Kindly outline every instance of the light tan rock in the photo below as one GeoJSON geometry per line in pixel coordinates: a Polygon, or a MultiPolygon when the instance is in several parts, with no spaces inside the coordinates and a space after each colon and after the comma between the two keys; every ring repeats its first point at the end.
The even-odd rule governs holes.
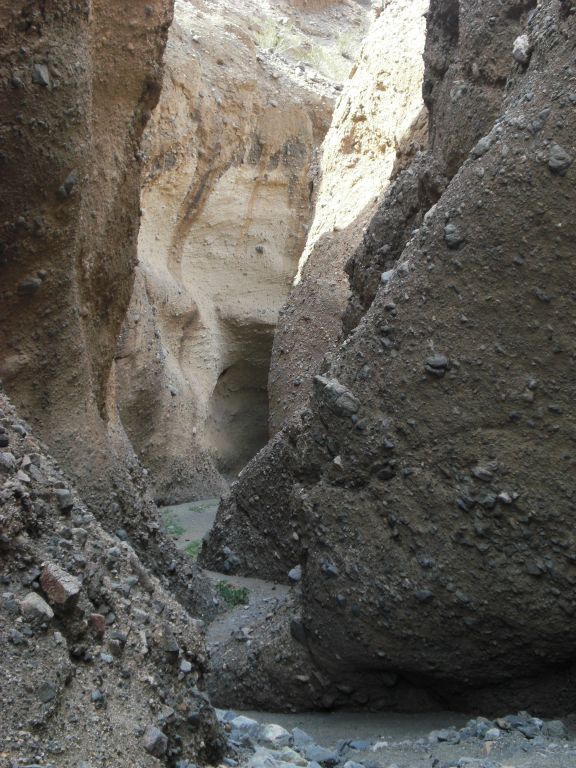
{"type": "Polygon", "coordinates": [[[32,621],[36,620],[43,621],[49,621],[54,617],[54,613],[52,609],[41,596],[34,592],[31,592],[26,595],[19,605],[23,616],[27,619],[32,621]]]}
{"type": "Polygon", "coordinates": [[[351,24],[361,37],[366,10],[359,6],[328,3],[324,9],[301,13],[289,3],[276,10],[243,0],[232,9],[217,2],[205,13],[202,5],[177,1],[175,22],[170,34],[162,95],[145,138],[146,180],[142,195],[143,216],[139,242],[140,264],[116,362],[121,417],[136,451],[150,471],[157,498],[167,503],[218,495],[225,487],[222,476],[234,476],[268,439],[268,369],[278,313],[288,293],[304,245],[313,207],[310,174],[315,152],[327,130],[334,102],[334,82],[323,76],[317,67],[332,67],[340,34],[351,24]],[[300,69],[292,56],[306,56],[305,43],[319,55],[300,69]],[[332,39],[332,48],[325,53],[318,40],[332,39]],[[330,15],[332,5],[339,5],[341,18],[330,15]]]}
{"type": "Polygon", "coordinates": [[[403,165],[426,141],[427,120],[423,110],[422,87],[426,0],[407,3],[402,0],[390,1],[374,21],[333,115],[332,124],[323,143],[320,167],[320,184],[313,221],[299,265],[294,287],[280,320],[275,338],[269,384],[270,398],[270,428],[273,433],[305,402],[310,392],[312,376],[324,355],[333,347],[341,328],[340,319],[350,293],[344,267],[362,237],[362,232],[376,209],[379,198],[403,165]]]}

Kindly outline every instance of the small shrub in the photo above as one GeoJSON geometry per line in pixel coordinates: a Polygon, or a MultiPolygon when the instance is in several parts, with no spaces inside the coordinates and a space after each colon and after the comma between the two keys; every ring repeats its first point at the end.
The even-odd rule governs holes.
{"type": "Polygon", "coordinates": [[[276,23],[271,19],[267,19],[262,22],[255,36],[257,45],[262,49],[270,49],[274,50],[278,47],[280,40],[280,30],[276,23]]]}
{"type": "Polygon", "coordinates": [[[225,581],[219,581],[216,587],[218,593],[229,607],[235,607],[239,605],[244,605],[248,604],[249,589],[245,587],[237,587],[225,581]]]}
{"type": "Polygon", "coordinates": [[[269,18],[261,22],[254,36],[255,42],[261,49],[270,50],[291,60],[305,62],[326,77],[341,81],[347,79],[352,62],[355,58],[360,42],[360,38],[356,32],[341,33],[338,38],[334,47],[311,44],[304,34],[292,24],[279,25],[273,19],[269,18]]]}
{"type": "Polygon", "coordinates": [[[202,540],[197,540],[189,543],[185,548],[186,554],[194,560],[196,560],[202,547],[202,540]]]}
{"type": "Polygon", "coordinates": [[[346,33],[341,33],[338,38],[337,43],[337,49],[341,56],[350,60],[354,60],[359,45],[358,36],[353,32],[348,32],[346,33]]]}
{"type": "Polygon", "coordinates": [[[185,531],[185,529],[174,517],[174,516],[169,513],[164,515],[164,523],[167,533],[173,537],[176,538],[180,537],[185,531]]]}

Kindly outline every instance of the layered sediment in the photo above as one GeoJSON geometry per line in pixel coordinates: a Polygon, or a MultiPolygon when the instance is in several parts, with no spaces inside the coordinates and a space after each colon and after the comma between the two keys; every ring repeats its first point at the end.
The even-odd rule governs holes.
{"type": "Polygon", "coordinates": [[[316,153],[328,128],[343,64],[352,67],[337,51],[338,39],[362,37],[367,12],[359,6],[329,3],[303,9],[286,2],[285,7],[262,6],[245,0],[234,7],[214,2],[207,8],[182,0],[176,3],[176,16],[169,37],[162,95],[143,142],[146,159],[142,203],[143,213],[136,284],[117,355],[118,388],[121,417],[138,455],[149,469],[156,499],[165,503],[216,496],[268,440],[268,374],[275,326],[304,246],[313,211],[316,153]]]}

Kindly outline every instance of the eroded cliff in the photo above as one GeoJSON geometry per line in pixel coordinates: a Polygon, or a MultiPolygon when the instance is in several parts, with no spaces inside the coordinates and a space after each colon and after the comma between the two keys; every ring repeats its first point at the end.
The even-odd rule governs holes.
{"type": "Polygon", "coordinates": [[[362,37],[367,12],[358,5],[333,3],[302,9],[292,3],[273,6],[241,2],[232,9],[220,3],[176,2],[176,18],[169,37],[163,93],[145,138],[146,178],[142,196],[143,215],[136,286],[122,336],[117,363],[122,420],[142,461],[149,467],[157,498],[169,503],[217,495],[226,487],[222,477],[233,477],[268,440],[268,374],[274,330],[301,255],[313,209],[313,161],[328,126],[339,84],[334,78],[352,64],[339,54],[338,41],[362,37]]]}
{"type": "Polygon", "coordinates": [[[271,434],[275,433],[306,401],[310,394],[313,376],[321,360],[334,345],[341,330],[341,317],[348,301],[349,287],[344,268],[374,213],[383,192],[416,151],[423,148],[426,141],[427,118],[422,99],[423,55],[427,0],[419,2],[390,2],[378,9],[335,110],[330,128],[321,148],[320,183],[312,222],[289,299],[283,309],[275,336],[269,384],[271,434]]]}
{"type": "MultiPolygon", "coordinates": [[[[347,316],[348,338],[320,368],[302,424],[284,431],[243,473],[230,504],[225,504],[207,554],[221,561],[223,541],[232,550],[249,552],[241,566],[247,570],[269,567],[270,553],[260,546],[270,530],[294,533],[293,542],[277,537],[275,573],[300,559],[303,570],[301,614],[293,625],[293,637],[309,652],[321,674],[309,676],[310,694],[334,704],[351,702],[393,707],[407,684],[417,693],[415,707],[430,692],[445,704],[462,707],[536,707],[540,712],[567,711],[574,705],[570,685],[560,682],[572,674],[573,592],[571,521],[573,517],[573,354],[570,320],[575,286],[571,260],[573,232],[574,86],[573,47],[575,20],[571,3],[495,2],[478,6],[435,0],[429,12],[424,93],[431,120],[429,149],[391,187],[350,265],[353,295],[347,316]]],[[[227,661],[236,678],[218,690],[240,702],[252,697],[251,664],[243,652],[229,647],[227,661]]],[[[277,674],[265,655],[260,672],[277,685],[277,674]]],[[[287,660],[290,648],[284,637],[279,643],[287,660]]],[[[290,694],[299,702],[303,695],[294,684],[290,694]]]]}
{"type": "MultiPolygon", "coordinates": [[[[157,511],[147,491],[146,478],[120,422],[115,395],[114,369],[117,341],[132,292],[138,232],[142,133],[160,92],[162,54],[172,16],[171,2],[158,0],[145,6],[130,2],[112,16],[106,2],[36,3],[0,3],[1,63],[0,109],[3,118],[0,139],[2,172],[0,242],[1,295],[0,308],[0,373],[7,392],[77,483],[85,500],[111,530],[127,529],[152,566],[163,570],[174,557],[173,549],[159,533],[157,511]]],[[[183,594],[194,592],[181,584],[183,594]]]]}

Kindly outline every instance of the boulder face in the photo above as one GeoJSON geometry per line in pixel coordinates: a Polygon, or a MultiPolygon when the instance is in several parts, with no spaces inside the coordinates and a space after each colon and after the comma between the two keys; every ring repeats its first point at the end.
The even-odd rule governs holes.
{"type": "Polygon", "coordinates": [[[314,216],[289,299],[281,314],[274,340],[269,385],[270,407],[270,430],[273,435],[306,401],[310,394],[313,376],[326,352],[334,347],[341,329],[341,317],[349,297],[349,287],[344,268],[374,213],[382,193],[418,148],[422,149],[426,139],[426,117],[422,99],[423,54],[428,0],[407,3],[399,0],[386,4],[374,19],[334,112],[331,125],[321,149],[320,180],[314,216]]]}
{"type": "Polygon", "coordinates": [[[139,240],[139,263],[135,289],[122,333],[116,368],[121,417],[136,452],[151,472],[156,499],[169,503],[219,495],[225,487],[224,477],[234,476],[268,440],[267,379],[275,326],[303,248],[313,206],[311,174],[315,153],[328,127],[338,83],[320,73],[338,53],[320,46],[344,33],[362,36],[367,10],[353,4],[328,3],[304,11],[290,1],[267,9],[245,0],[233,6],[216,1],[209,7],[178,0],[168,43],[162,96],[145,136],[146,171],[142,196],[143,217],[139,240]],[[306,56],[307,46],[318,54],[318,61],[309,55],[310,64],[295,61],[296,54],[306,56]]]}
{"type": "MultiPolygon", "coordinates": [[[[573,686],[566,684],[574,668],[574,590],[572,521],[574,517],[574,396],[572,325],[575,282],[571,261],[574,237],[575,81],[573,50],[576,20],[571,4],[520,2],[464,4],[435,0],[429,12],[424,92],[431,118],[430,148],[393,185],[368,231],[381,242],[364,243],[350,266],[354,296],[346,340],[321,368],[301,427],[290,432],[293,483],[283,479],[284,499],[276,500],[280,518],[295,521],[303,572],[300,636],[314,659],[331,680],[353,676],[357,701],[387,707],[392,700],[380,675],[429,690],[449,707],[496,709],[533,706],[542,713],[574,710],[573,686]],[[362,281],[360,264],[386,246],[389,259],[377,284],[362,281]],[[415,191],[409,230],[392,243],[388,242],[404,202],[403,186],[415,191]]],[[[242,510],[255,530],[275,524],[264,512],[277,490],[273,465],[266,450],[249,466],[237,486],[266,476],[266,484],[241,490],[251,504],[242,510]]]]}

